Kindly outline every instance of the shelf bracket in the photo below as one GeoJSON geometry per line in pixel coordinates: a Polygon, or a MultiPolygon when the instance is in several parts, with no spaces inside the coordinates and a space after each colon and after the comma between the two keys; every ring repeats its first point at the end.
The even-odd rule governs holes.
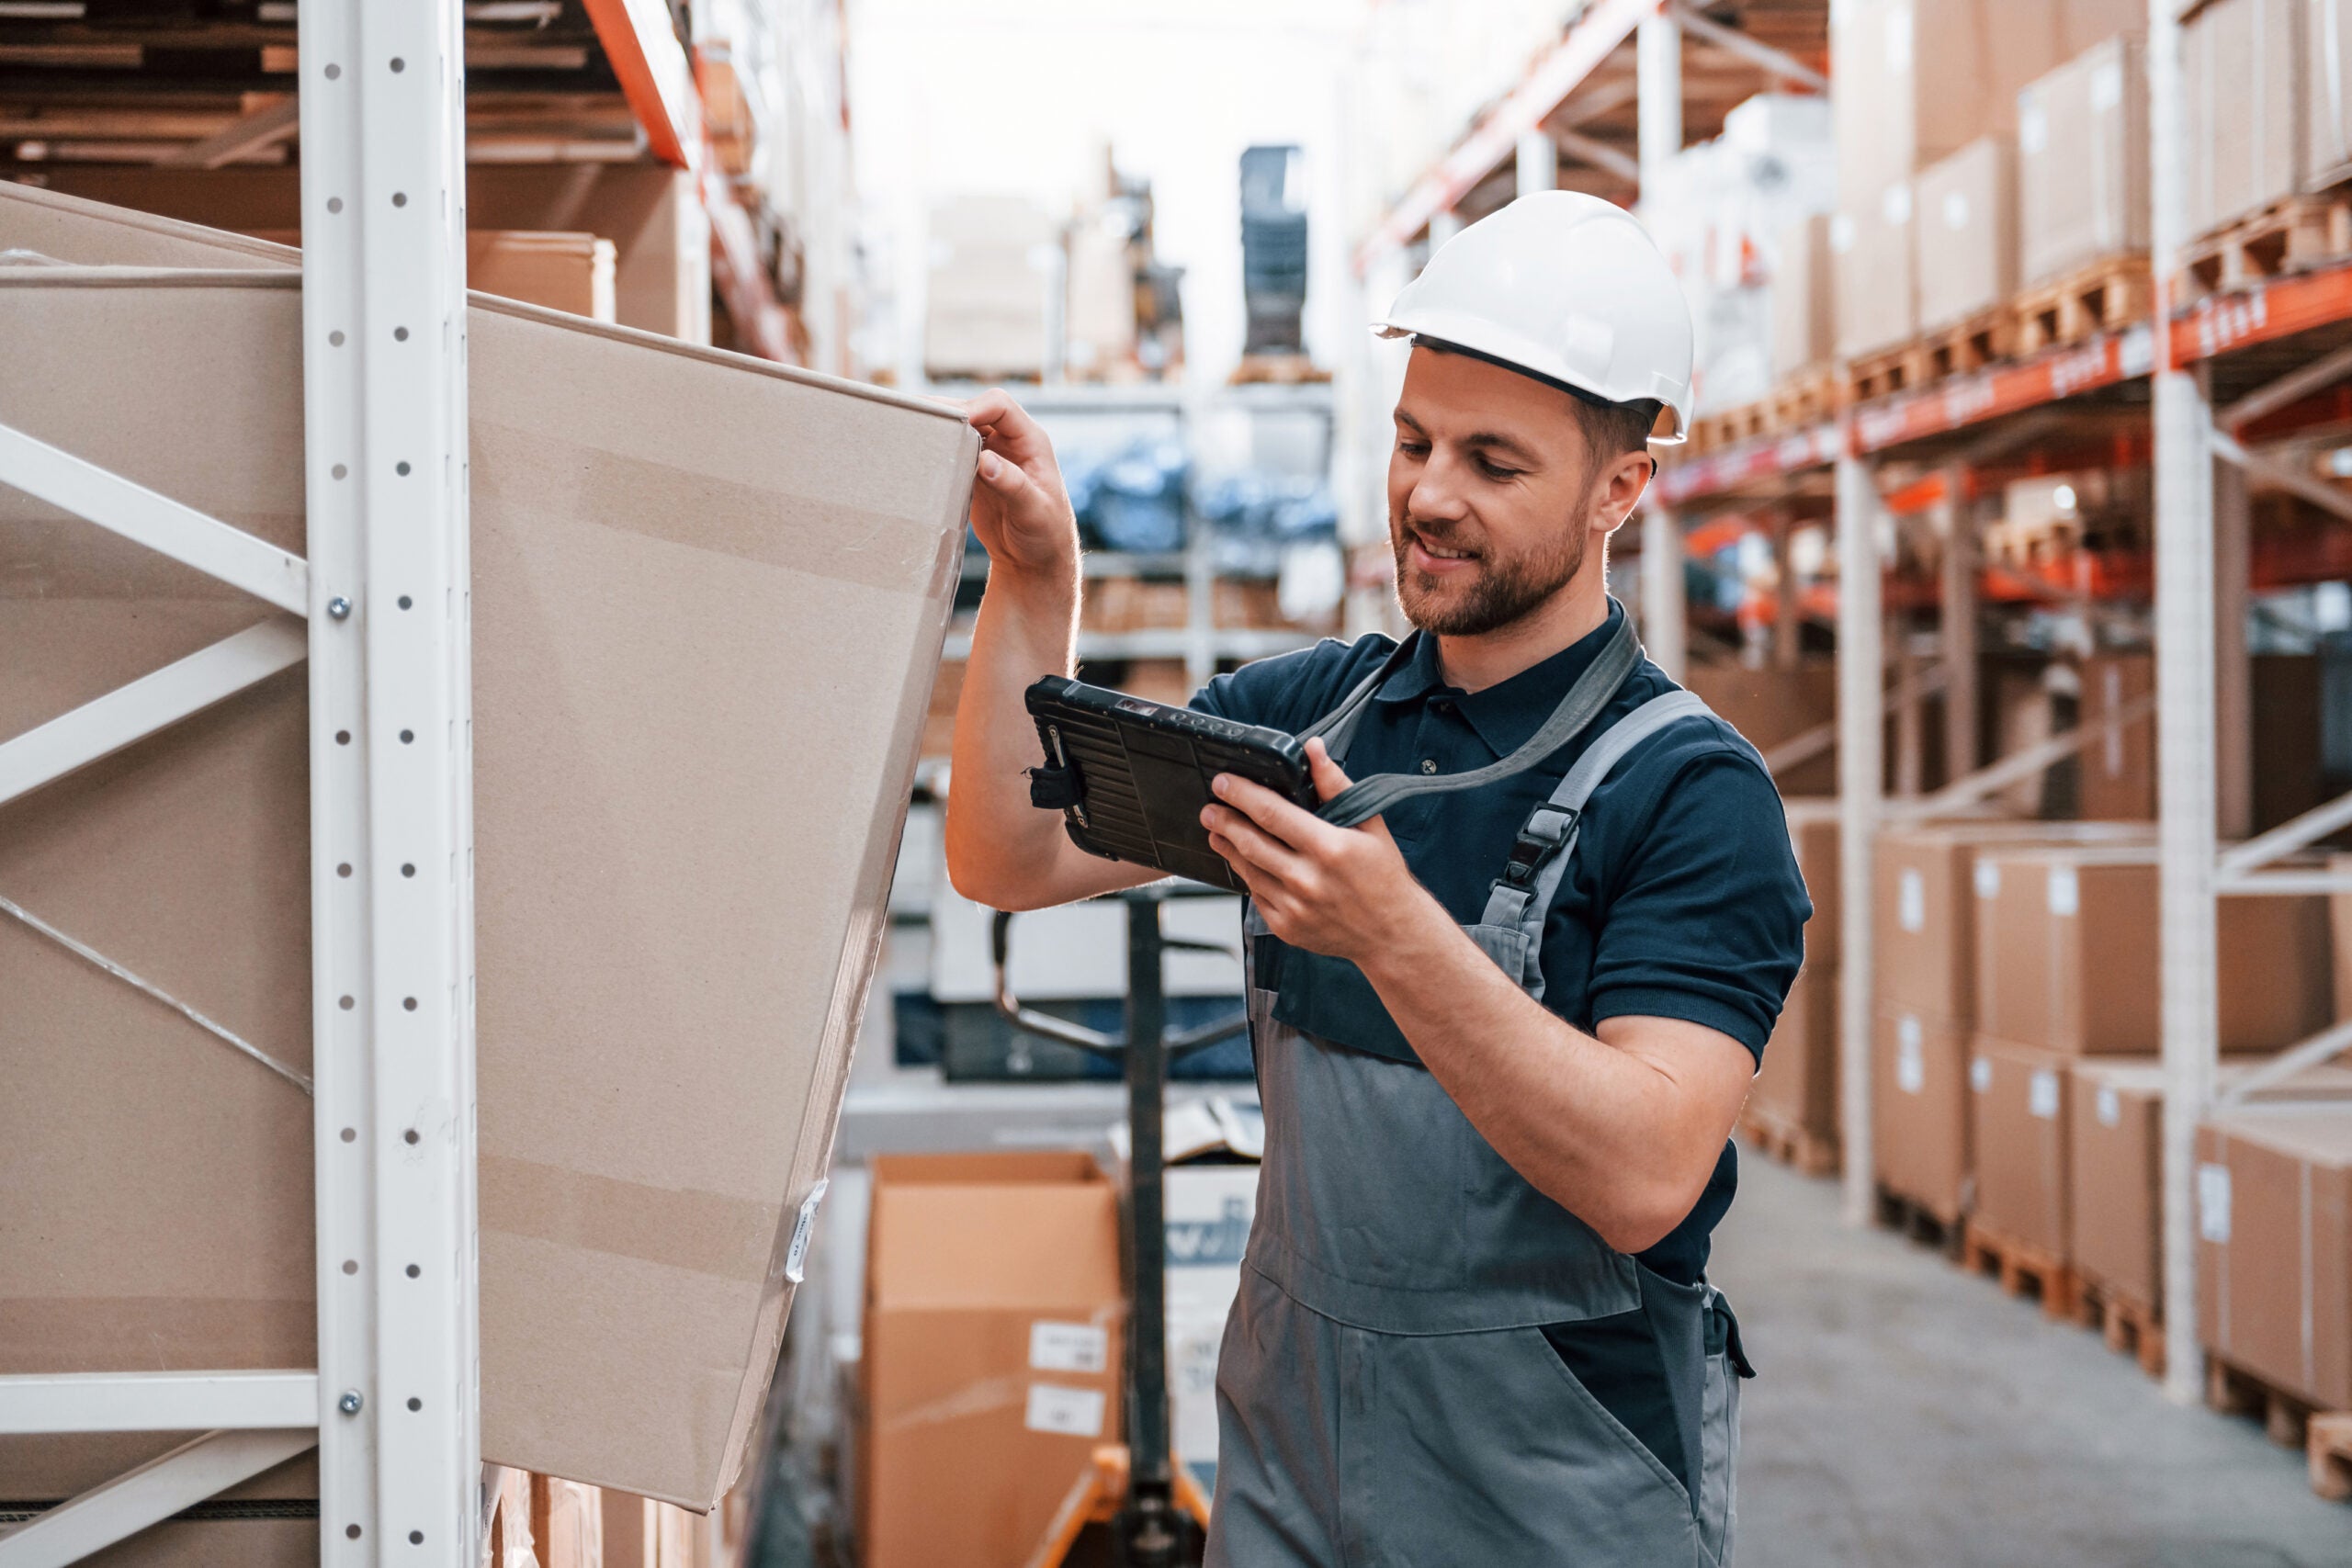
{"type": "Polygon", "coordinates": [[[41,1514],[0,1538],[0,1568],[63,1568],[302,1453],[317,1444],[314,1429],[210,1431],[41,1514]]]}

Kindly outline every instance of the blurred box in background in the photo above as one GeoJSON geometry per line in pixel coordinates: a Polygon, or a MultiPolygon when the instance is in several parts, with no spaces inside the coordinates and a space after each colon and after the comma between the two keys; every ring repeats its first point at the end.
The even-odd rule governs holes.
{"type": "Polygon", "coordinates": [[[2007,303],[2017,288],[2015,152],[2007,137],[1989,134],[1926,169],[1917,178],[1916,265],[1919,323],[1927,329],[1951,325],[2007,303]]]}
{"type": "Polygon", "coordinates": [[[1837,355],[1837,299],[1829,214],[1817,213],[1783,226],[1776,234],[1774,270],[1771,286],[1771,374],[1775,385],[1806,370],[1829,367],[1837,355]]]}
{"type": "Polygon", "coordinates": [[[2019,94],[2017,132],[2019,272],[2025,285],[2052,281],[2087,264],[2116,256],[2146,253],[2150,243],[2149,138],[2144,46],[2137,36],[2122,35],[2105,40],[2030,85],[2019,94]]]}
{"type": "Polygon", "coordinates": [[[1970,1040],[1967,1031],[1914,1010],[1883,1006],[1873,1033],[1872,1138],[1878,1185],[1949,1225],[1958,1223],[1973,1205],[1968,1114],[1964,1097],[1970,1040]]]}
{"type": "Polygon", "coordinates": [[[1980,1034],[1973,1040],[1968,1103],[1975,1183],[1973,1218],[2003,1239],[2045,1253],[2053,1262],[2066,1259],[2070,1242],[2066,1056],[1980,1034]]]}
{"type": "Polygon", "coordinates": [[[2188,220],[2191,233],[2202,233],[2252,214],[2301,191],[2303,169],[2301,5],[2298,0],[2212,0],[2182,24],[2183,96],[2188,122],[2187,142],[2188,220]]]}
{"type": "Polygon", "coordinates": [[[2352,1408],[2352,1108],[2296,1110],[2254,1107],[2215,1113],[2199,1128],[2197,1140],[2198,1320],[2200,1340],[2209,1350],[2288,1395],[2324,1411],[2352,1408]]]}
{"type": "Polygon", "coordinates": [[[2302,40],[2304,140],[2303,159],[2306,189],[2324,191],[2352,177],[2352,0],[2307,0],[2302,40]]]}
{"type": "Polygon", "coordinates": [[[961,197],[934,205],[931,216],[924,352],[927,373],[936,378],[1042,379],[1050,366],[1054,311],[1062,259],[1061,239],[1044,211],[1027,199],[1005,197],[961,197]]]}

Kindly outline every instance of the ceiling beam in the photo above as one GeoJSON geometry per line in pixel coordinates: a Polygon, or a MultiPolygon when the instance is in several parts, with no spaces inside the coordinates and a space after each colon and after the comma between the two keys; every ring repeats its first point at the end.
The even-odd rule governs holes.
{"type": "Polygon", "coordinates": [[[1638,185],[1640,175],[1638,160],[1620,148],[1572,130],[1559,129],[1552,132],[1553,138],[1564,154],[1630,183],[1638,185]]]}
{"type": "Polygon", "coordinates": [[[1816,93],[1826,93],[1828,86],[1826,76],[1789,54],[1740,29],[1713,20],[1685,0],[1670,0],[1668,8],[1689,36],[1746,60],[1783,81],[1804,86],[1816,93]]]}

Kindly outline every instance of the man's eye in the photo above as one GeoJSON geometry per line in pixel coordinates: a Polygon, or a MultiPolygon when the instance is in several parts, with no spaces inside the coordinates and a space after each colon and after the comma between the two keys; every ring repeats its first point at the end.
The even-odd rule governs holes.
{"type": "Polygon", "coordinates": [[[1429,449],[1427,443],[1417,442],[1400,439],[1397,445],[1398,451],[1406,456],[1417,457],[1426,456],[1429,449]]]}
{"type": "Polygon", "coordinates": [[[1477,466],[1486,477],[1499,480],[1516,477],[1523,471],[1495,463],[1484,457],[1479,457],[1477,466]]]}

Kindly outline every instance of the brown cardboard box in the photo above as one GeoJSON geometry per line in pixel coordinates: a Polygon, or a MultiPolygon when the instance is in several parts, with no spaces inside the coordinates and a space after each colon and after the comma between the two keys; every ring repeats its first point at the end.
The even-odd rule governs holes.
{"type": "Polygon", "coordinates": [[[1917,334],[1917,252],[1912,235],[1914,194],[1908,178],[1879,186],[1831,218],[1830,235],[1834,268],[1838,278],[1836,343],[1840,357],[1861,355],[1906,342],[1917,334]]]}
{"type": "MultiPolygon", "coordinates": [[[[707,1508],[741,1465],[792,1296],[784,1251],[824,1171],[954,581],[975,443],[934,405],[477,296],[470,322],[482,1427],[487,1459],[707,1508]]],[[[0,1371],[308,1365],[312,1341],[311,1103],[293,1088],[12,921],[0,931],[0,1371]]],[[[247,288],[21,266],[0,271],[0,419],[293,549],[302,548],[299,278],[282,250],[0,186],[0,243],[86,263],[137,246],[149,259],[266,268],[247,288]]],[[[0,812],[0,882],[12,897],[299,1067],[308,1065],[310,976],[303,679],[294,671],[0,812]]],[[[259,617],[254,605],[90,526],[0,490],[0,531],[12,563],[0,610],[1,735],[21,729],[259,617]]]]}
{"type": "MultiPolygon", "coordinates": [[[[2352,1018],[2352,893],[2341,892],[2328,895],[2335,1018],[2340,1021],[2352,1018]]],[[[2329,855],[2326,864],[2331,872],[2340,875],[2352,872],[2352,854],[2329,855]]]]}
{"type": "Polygon", "coordinates": [[[2067,1058],[2054,1053],[1978,1035],[1973,1039],[1967,1100],[1975,1184],[1974,1222],[2007,1241],[2044,1252],[2058,1262],[2069,1257],[2067,1058]]]}
{"type": "Polygon", "coordinates": [[[1749,1098],[1753,1106],[1781,1126],[1835,1141],[1838,1131],[1838,971],[1835,965],[1809,962],[1799,972],[1767,1044],[1749,1098]]]}
{"type": "Polygon", "coordinates": [[[2191,232],[2200,233],[2227,224],[2301,190],[2303,170],[2301,0],[2211,0],[2182,25],[2183,89],[2188,122],[2188,216],[2191,232]]]}
{"type": "Polygon", "coordinates": [[[2302,90],[2305,130],[2303,157],[2306,189],[2327,190],[2352,176],[2352,0],[2306,0],[2304,14],[2302,90]]]}
{"type": "Polygon", "coordinates": [[[1968,1031],[1977,1021],[1976,987],[1977,945],[1973,870],[1979,856],[1994,848],[2051,842],[2146,842],[2149,829],[2130,824],[2039,822],[1985,818],[1883,829],[1876,840],[1875,871],[1877,991],[1883,1003],[1909,1009],[1968,1031]]]}
{"type": "Polygon", "coordinates": [[[1922,171],[1916,179],[1915,263],[1920,326],[1928,330],[1957,323],[1995,307],[2006,307],[2018,287],[2015,151],[2007,136],[1984,136],[1922,171]]]}
{"type": "MultiPolygon", "coordinates": [[[[1834,969],[1842,960],[1842,893],[1840,878],[1840,819],[1835,800],[1795,799],[1784,802],[1792,844],[1814,911],[1804,931],[1804,962],[1807,965],[1834,969]]],[[[1823,993],[1826,1006],[1834,1010],[1835,987],[1833,979],[1823,993]]]]}
{"type": "Polygon", "coordinates": [[[1829,369],[1836,357],[1837,285],[1830,239],[1831,217],[1817,213],[1783,227],[1777,235],[1777,254],[1770,286],[1771,373],[1776,385],[1801,372],[1829,369]]]}
{"type": "MultiPolygon", "coordinates": [[[[1836,694],[1834,660],[1809,660],[1792,669],[1756,668],[1731,662],[1691,665],[1684,682],[1754,746],[1765,751],[1834,720],[1836,694]]],[[[1814,760],[1786,770],[1775,780],[1784,795],[1825,795],[1835,789],[1834,760],[1826,751],[1814,760]]]]}
{"type": "MultiPolygon", "coordinates": [[[[1985,848],[1976,858],[1977,1029],[1998,1039],[2072,1054],[2138,1054],[2159,1036],[2158,871],[2153,844],[1985,848]]],[[[2296,1043],[2324,1025],[2331,1005],[2325,904],[2320,896],[2227,898],[2219,903],[2220,1044],[2223,1051],[2271,1051],[2296,1043]]]]}
{"type": "Polygon", "coordinates": [[[1973,1204],[1967,1091],[1969,1037],[1966,1031],[1905,1009],[1883,1007],[1874,1032],[1872,1105],[1873,1153],[1880,1185],[1950,1224],[1967,1215],[1973,1204]]]}
{"type": "Polygon", "coordinates": [[[2154,821],[2156,815],[2154,722],[2152,716],[2129,724],[2112,724],[2109,718],[2154,694],[2154,660],[2148,654],[2104,654],[2083,660],[2081,667],[2077,725],[2097,735],[2075,760],[2077,784],[2076,806],[2083,818],[2109,821],[2154,821]]]}
{"type": "Polygon", "coordinates": [[[2029,85],[2019,95],[2018,128],[2018,243],[2020,281],[2029,286],[2055,279],[2088,264],[2148,250],[2150,214],[2146,70],[2143,43],[2137,36],[2122,35],[2105,40],[2029,85]]]}
{"type": "Polygon", "coordinates": [[[1041,1153],[881,1157],[874,1162],[863,1341],[863,1418],[857,1435],[857,1532],[865,1568],[924,1568],[945,1563],[1020,1563],[1035,1546],[1071,1485],[1088,1472],[1097,1444],[1119,1440],[1123,1314],[1117,1193],[1088,1156],[1041,1153]]]}
{"type": "Polygon", "coordinates": [[[612,241],[589,234],[502,231],[474,231],[468,234],[468,284],[474,290],[612,323],[616,319],[615,276],[616,252],[612,241]]]}
{"type": "Polygon", "coordinates": [[[2199,1325],[2200,1340],[2211,1352],[2281,1391],[2323,1410],[2352,1409],[2352,1108],[2294,1110],[2263,1107],[2216,1113],[2198,1132],[2199,1325]]]}

